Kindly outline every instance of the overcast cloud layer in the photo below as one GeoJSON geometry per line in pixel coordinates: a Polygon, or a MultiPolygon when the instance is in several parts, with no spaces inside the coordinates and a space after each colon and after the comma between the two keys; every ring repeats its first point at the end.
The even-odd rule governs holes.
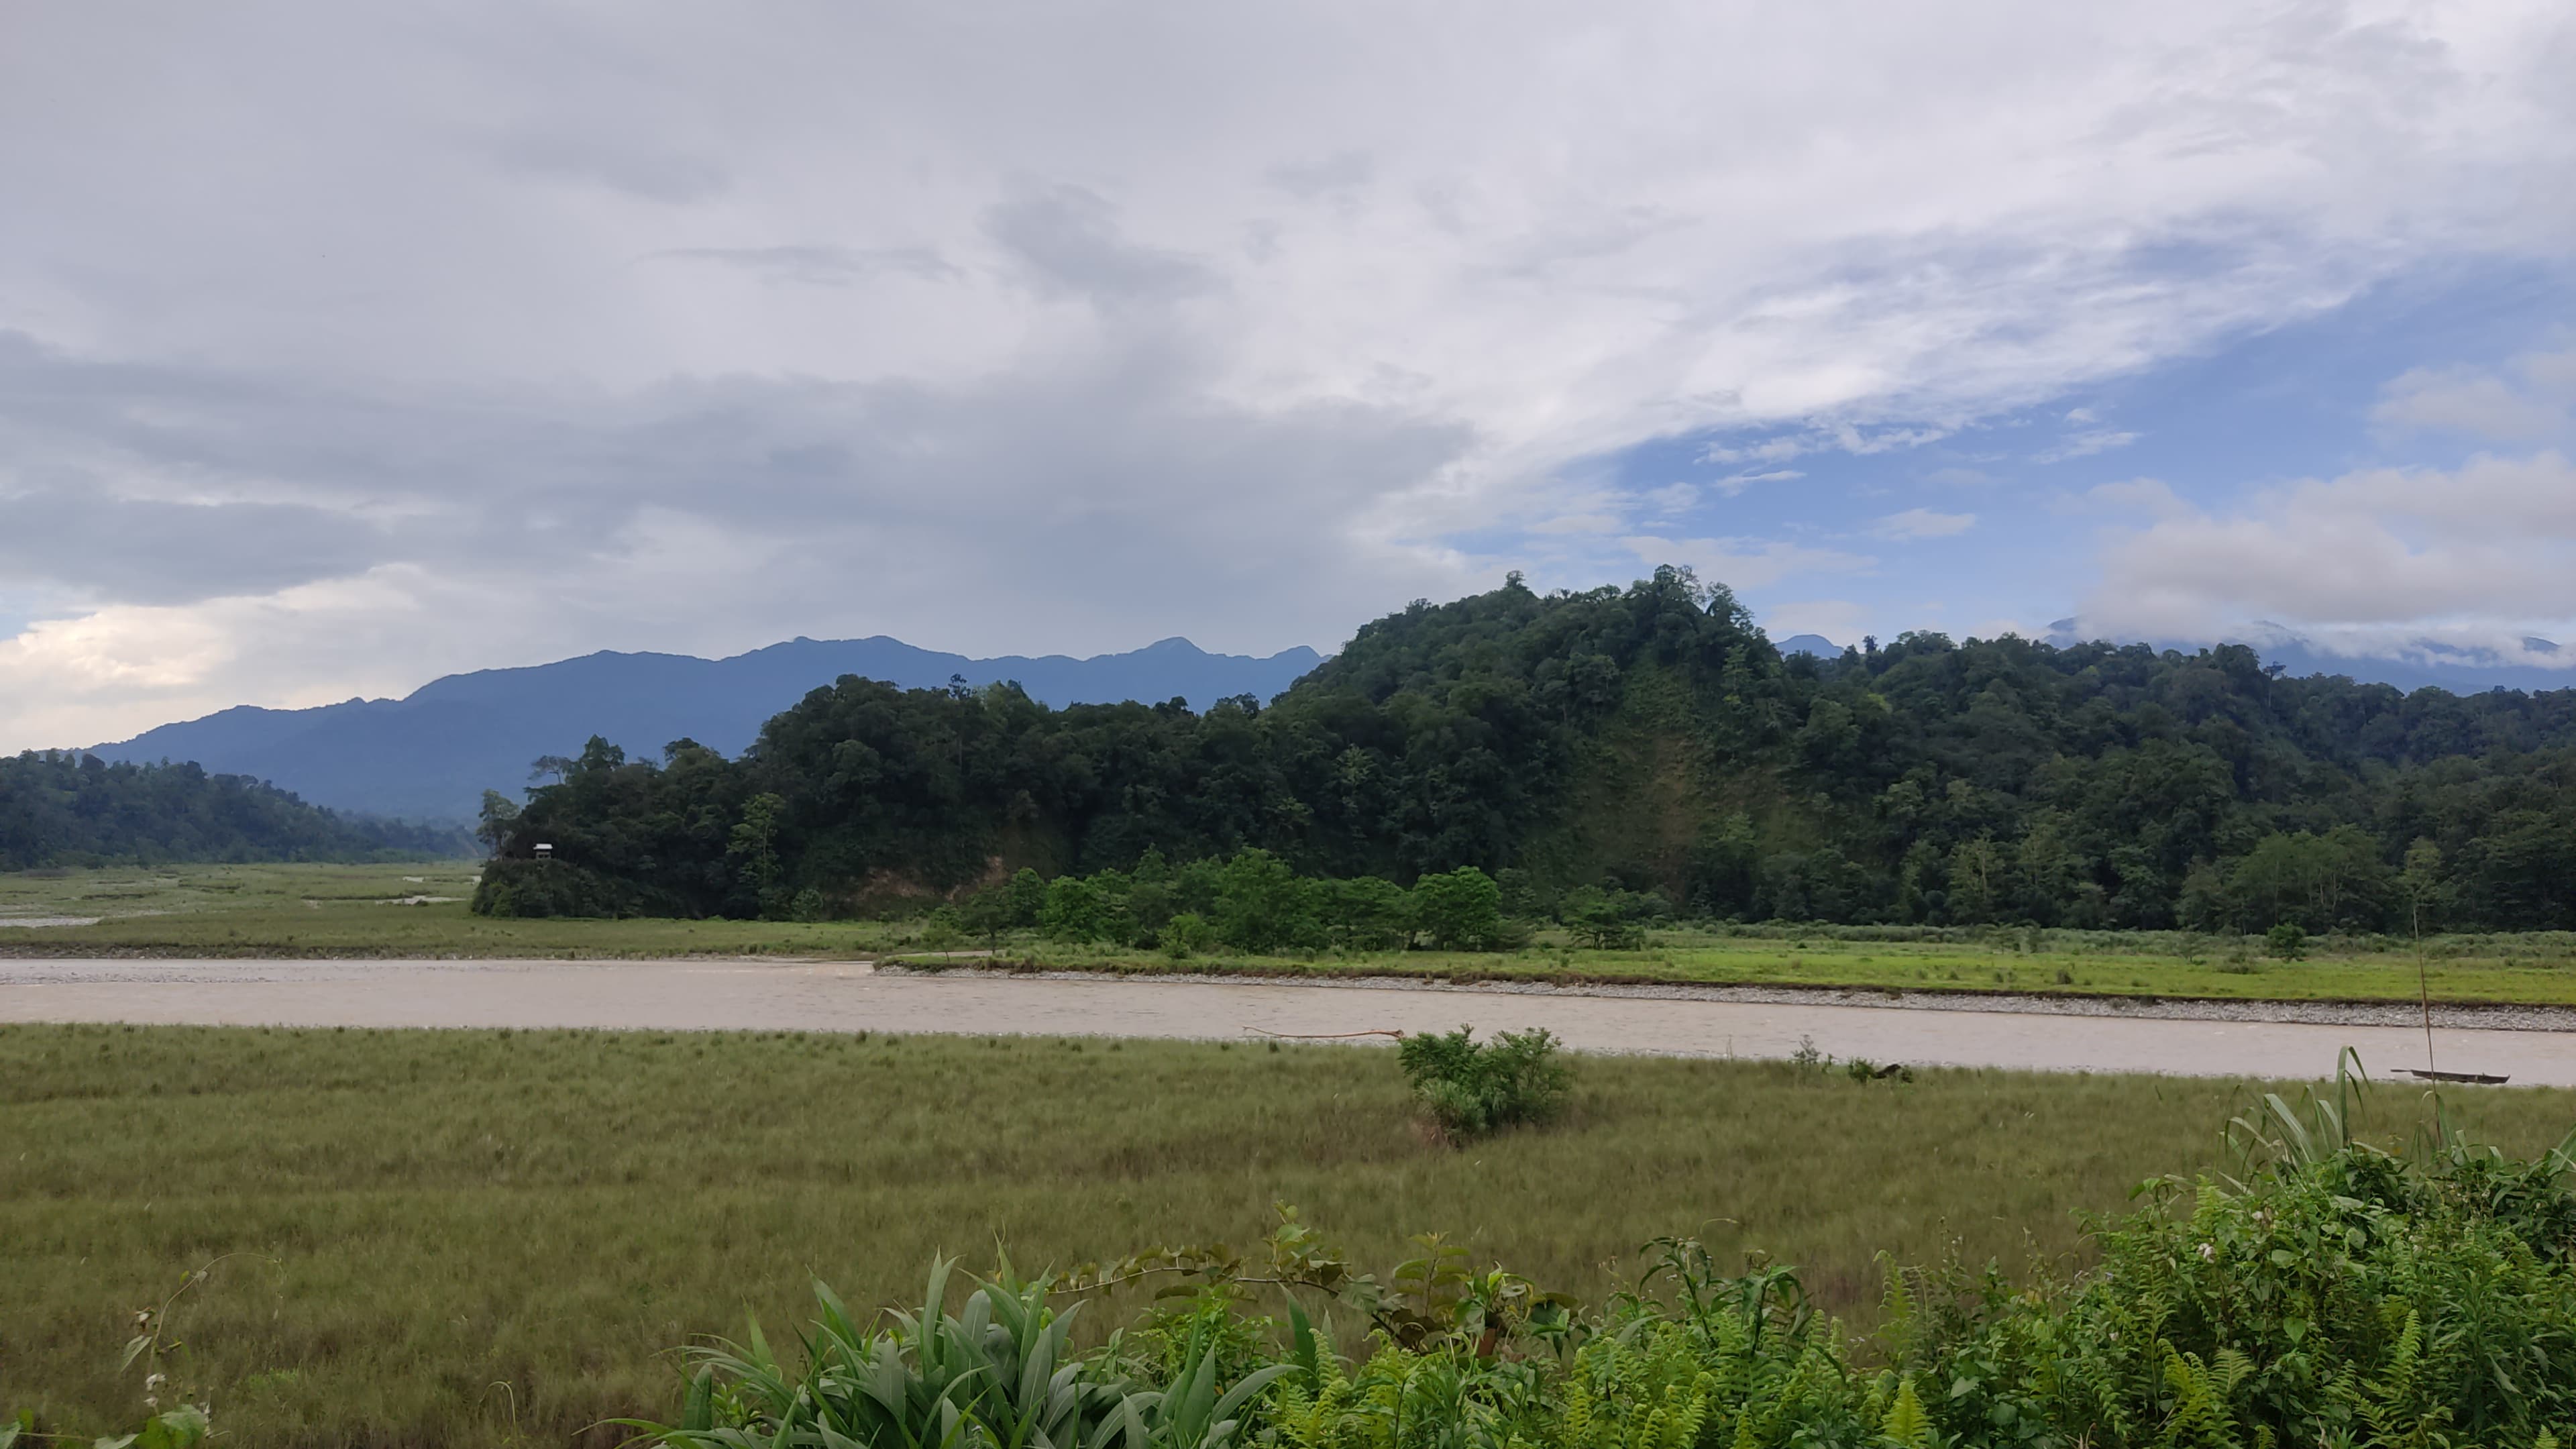
{"type": "Polygon", "coordinates": [[[885,634],[968,653],[1103,652],[1175,633],[1233,652],[1336,644],[1371,614],[1527,570],[1538,585],[1614,583],[1667,559],[1736,584],[1777,627],[1902,628],[2009,518],[2050,519],[2081,576],[1980,567],[1943,627],[2031,622],[2080,607],[2088,625],[2185,633],[2258,617],[2357,641],[2432,631],[2497,641],[2574,619],[2576,350],[2541,333],[2508,358],[2414,357],[2353,412],[2357,442],[2299,467],[2003,492],[1964,441],[2045,414],[2014,446],[2028,468],[2113,468],[2143,428],[2058,399],[2324,316],[2427,269],[2565,265],[2576,226],[2576,17],[2561,0],[2418,5],[1988,3],[1969,6],[1686,4],[1576,20],[1566,8],[1506,5],[861,7],[158,5],[13,7],[0,67],[0,748],[85,743],[216,708],[404,692],[438,673],[616,647],[728,653],[793,635],[885,634]],[[1905,470],[1827,495],[1824,475],[1878,457],[1905,470]]]}

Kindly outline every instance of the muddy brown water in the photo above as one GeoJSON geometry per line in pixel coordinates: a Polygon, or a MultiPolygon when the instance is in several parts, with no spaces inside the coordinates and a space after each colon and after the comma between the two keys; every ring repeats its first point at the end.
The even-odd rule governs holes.
{"type": "MultiPolygon", "coordinates": [[[[972,973],[880,974],[864,963],[712,960],[608,961],[0,960],[0,1021],[396,1027],[823,1030],[1233,1039],[1392,1030],[1548,1028],[1576,1050],[1785,1059],[1809,1039],[1825,1054],[1918,1065],[2286,1078],[2331,1076],[2341,1048],[2353,1046],[2376,1075],[2423,1063],[2424,1039],[2419,1028],[2092,1017],[1957,1010],[1514,993],[1463,988],[1360,988],[1307,983],[1020,978],[972,973]]],[[[2516,1084],[2576,1086],[2576,1032],[2445,1029],[2436,1040],[2442,1067],[2508,1074],[2516,1084]]]]}

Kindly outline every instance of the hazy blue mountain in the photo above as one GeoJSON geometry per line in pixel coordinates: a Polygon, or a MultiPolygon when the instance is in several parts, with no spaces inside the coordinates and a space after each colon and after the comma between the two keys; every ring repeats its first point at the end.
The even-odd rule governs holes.
{"type": "Polygon", "coordinates": [[[940,687],[957,675],[976,685],[1011,679],[1048,704],[1185,698],[1198,708],[1239,693],[1269,699],[1320,662],[1321,655],[1302,646],[1265,658],[1209,654],[1178,637],[1136,651],[1080,659],[1061,656],[973,659],[873,637],[839,641],[799,639],[718,661],[670,654],[604,652],[539,666],[481,671],[438,679],[400,700],[359,700],[296,711],[241,706],[93,750],[108,761],[195,760],[211,772],[253,775],[333,809],[421,820],[470,819],[487,787],[514,794],[527,784],[534,758],[573,754],[595,733],[635,755],[657,755],[665,744],[684,737],[733,754],[748,746],[765,720],[845,673],[910,687],[940,687]]]}
{"type": "MultiPolygon", "coordinates": [[[[2360,682],[2385,684],[2407,691],[2434,686],[2456,694],[2481,693],[2492,689],[2551,690],[2576,686],[2576,655],[2565,668],[2539,667],[2490,652],[2418,638],[2403,652],[2368,657],[2331,653],[2291,630],[2268,622],[2258,622],[2217,641],[2144,640],[2159,647],[2195,650],[2213,643],[2238,643],[2253,648],[2267,664],[2280,665],[2290,676],[2341,675],[2360,682]]],[[[2093,635],[2080,631],[2078,619],[2060,619],[2050,625],[2046,641],[2063,646],[2093,635]]],[[[2524,638],[2524,649],[2545,656],[2562,654],[2561,646],[2546,639],[2524,638]]]]}
{"type": "Polygon", "coordinates": [[[1827,659],[1839,658],[1845,648],[1819,635],[1801,633],[1776,641],[1775,646],[1782,655],[1803,652],[1827,659]]]}

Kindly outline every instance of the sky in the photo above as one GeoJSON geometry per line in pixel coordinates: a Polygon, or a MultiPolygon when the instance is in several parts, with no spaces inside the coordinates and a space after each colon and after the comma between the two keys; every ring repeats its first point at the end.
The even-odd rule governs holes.
{"type": "Polygon", "coordinates": [[[10,6],[0,68],[0,749],[90,744],[227,706],[399,695],[440,674],[623,648],[724,655],[790,637],[882,634],[969,654],[1117,651],[1176,633],[1228,653],[1335,646],[1371,616],[1524,576],[1538,589],[1624,583],[1667,561],[1729,585],[1775,635],[2046,632],[2193,640],[2267,623],[2352,654],[2442,642],[2544,664],[2522,641],[2576,632],[2576,9],[2559,0],[2426,4],[1760,4],[851,5],[64,3],[10,6]]]}

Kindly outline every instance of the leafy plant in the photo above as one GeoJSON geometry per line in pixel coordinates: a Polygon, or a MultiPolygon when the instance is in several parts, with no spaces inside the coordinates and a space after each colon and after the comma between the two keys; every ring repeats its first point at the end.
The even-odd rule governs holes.
{"type": "Polygon", "coordinates": [[[1571,1088],[1571,1072],[1560,1056],[1558,1039],[1543,1029],[1520,1033],[1504,1032],[1481,1044],[1473,1040],[1471,1028],[1463,1026],[1453,1033],[1409,1035],[1399,1043],[1399,1065],[1440,1132],[1452,1142],[1463,1142],[1507,1127],[1548,1121],[1561,1112],[1571,1088]]]}
{"type": "Polygon", "coordinates": [[[1194,912],[1183,911],[1172,916],[1162,929],[1160,936],[1162,950],[1170,960],[1184,960],[1211,950],[1216,944],[1216,935],[1212,926],[1201,916],[1194,912]]]}
{"type": "Polygon", "coordinates": [[[928,950],[945,952],[954,949],[966,933],[959,911],[953,906],[943,904],[930,911],[924,919],[920,937],[922,946],[928,950]]]}
{"type": "Polygon", "coordinates": [[[1644,945],[1643,925],[1633,918],[1625,902],[1597,888],[1587,887],[1569,893],[1559,907],[1559,916],[1571,936],[1586,947],[1603,950],[1632,950],[1644,945]]]}

